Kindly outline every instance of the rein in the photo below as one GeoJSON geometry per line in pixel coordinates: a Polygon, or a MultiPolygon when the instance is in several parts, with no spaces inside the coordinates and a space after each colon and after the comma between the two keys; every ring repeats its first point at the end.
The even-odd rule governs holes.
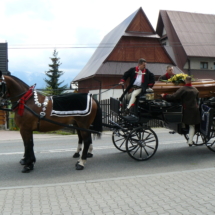
{"type": "MultiPolygon", "coordinates": [[[[106,90],[100,93],[96,94],[93,95],[96,95],[102,94],[110,90],[115,88],[121,84],[117,84],[113,86],[113,87],[106,90]]],[[[111,86],[112,86],[112,85],[111,84],[111,86]]]]}

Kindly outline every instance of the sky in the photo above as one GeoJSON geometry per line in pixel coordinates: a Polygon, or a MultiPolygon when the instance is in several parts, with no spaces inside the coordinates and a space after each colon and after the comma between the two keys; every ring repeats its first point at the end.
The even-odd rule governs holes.
{"type": "Polygon", "coordinates": [[[71,0],[0,0],[0,42],[8,42],[8,67],[11,74],[20,78],[29,85],[37,84],[37,89],[45,88],[46,84],[44,80],[46,71],[50,70],[48,65],[52,63],[50,59],[53,55],[54,48],[56,49],[61,63],[59,70],[65,72],[61,78],[68,87],[70,83],[86,64],[103,38],[108,33],[134,12],[141,7],[154,28],[156,28],[159,12],[159,10],[169,10],[211,14],[215,14],[213,0],[204,0],[203,2],[182,0],[181,1],[165,0],[162,1],[158,0],[149,1],[137,0],[128,1],[122,0],[81,0],[83,1],[71,0]]]}

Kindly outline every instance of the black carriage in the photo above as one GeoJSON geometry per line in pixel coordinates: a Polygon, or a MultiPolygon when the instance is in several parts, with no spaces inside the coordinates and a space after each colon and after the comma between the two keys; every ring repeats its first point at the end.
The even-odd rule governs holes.
{"type": "MultiPolygon", "coordinates": [[[[112,135],[112,139],[113,143],[117,149],[123,152],[127,152],[129,156],[138,161],[143,161],[147,160],[153,156],[156,152],[158,147],[158,138],[156,134],[150,126],[148,126],[148,122],[153,119],[158,119],[157,120],[161,127],[164,127],[184,136],[187,141],[189,128],[182,128],[182,105],[178,102],[169,102],[160,99],[148,100],[144,98],[139,98],[136,103],[137,109],[135,114],[127,116],[123,116],[122,105],[119,100],[110,97],[110,108],[111,112],[119,117],[119,121],[114,121],[109,118],[109,125],[113,131],[112,135]]],[[[196,126],[195,130],[195,134],[193,140],[193,145],[198,146],[202,145],[206,145],[211,151],[215,152],[215,97],[200,99],[200,103],[199,105],[201,110],[202,121],[200,125],[196,126]]]]}

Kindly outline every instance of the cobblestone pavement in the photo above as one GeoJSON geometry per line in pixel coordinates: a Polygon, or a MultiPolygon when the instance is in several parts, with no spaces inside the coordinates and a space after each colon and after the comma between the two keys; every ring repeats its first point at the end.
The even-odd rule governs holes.
{"type": "Polygon", "coordinates": [[[198,215],[215,215],[215,168],[209,168],[190,171],[173,172],[169,173],[137,176],[120,178],[116,178],[105,180],[83,181],[76,183],[55,184],[37,186],[0,188],[0,214],[5,215],[31,215],[52,215],[70,215],[68,214],[77,215],[123,215],[121,214],[138,215],[185,215],[189,214],[198,215]]]}

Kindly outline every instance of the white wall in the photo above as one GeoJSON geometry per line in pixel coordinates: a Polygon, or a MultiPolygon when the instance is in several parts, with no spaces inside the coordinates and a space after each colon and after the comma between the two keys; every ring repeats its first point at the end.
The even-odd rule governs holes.
{"type": "MultiPolygon", "coordinates": [[[[102,89],[101,92],[101,96],[100,100],[109,99],[111,98],[109,97],[118,98],[122,95],[123,92],[122,89],[113,89],[106,91],[108,89],[102,89]],[[107,92],[104,92],[105,91],[107,92]],[[103,92],[105,93],[102,93],[103,92]]],[[[98,94],[99,92],[99,90],[92,90],[90,91],[89,92],[89,93],[94,94],[98,94]]],[[[99,100],[99,95],[97,95],[97,100],[99,100]]]]}
{"type": "MultiPolygon", "coordinates": [[[[208,70],[214,70],[215,57],[214,59],[212,58],[191,58],[190,61],[190,69],[196,70],[200,70],[200,61],[201,62],[208,62],[208,70]]],[[[184,67],[184,69],[188,69],[188,62],[187,62],[184,67]]],[[[203,69],[201,69],[201,70],[205,70],[203,69]]]]}

